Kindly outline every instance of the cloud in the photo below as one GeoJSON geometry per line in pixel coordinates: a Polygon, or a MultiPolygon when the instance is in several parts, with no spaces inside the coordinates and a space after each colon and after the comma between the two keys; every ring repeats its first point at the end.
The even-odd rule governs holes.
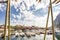
{"type": "Polygon", "coordinates": [[[0,4],[0,11],[2,11],[6,10],[6,4],[0,4]]]}
{"type": "Polygon", "coordinates": [[[15,21],[12,20],[14,25],[16,23],[17,26],[18,24],[26,25],[26,26],[32,26],[32,25],[39,26],[39,27],[45,26],[45,25],[43,25],[46,20],[45,19],[46,19],[46,15],[41,17],[37,17],[37,16],[33,15],[33,13],[29,11],[24,11],[24,12],[22,12],[22,14],[16,16],[15,14],[14,18],[15,18],[15,16],[18,18],[18,20],[17,19],[14,19],[15,21]],[[19,19],[17,16],[19,16],[20,17],[21,16],[21,19],[19,19]],[[24,20],[21,20],[24,17],[24,20]],[[23,14],[23,15],[22,15],[23,14]]]}
{"type": "MultiPolygon", "coordinates": [[[[47,15],[48,13],[46,11],[48,10],[44,8],[47,8],[49,6],[49,0],[42,0],[41,3],[36,2],[36,0],[17,0],[17,2],[15,2],[15,0],[11,1],[11,7],[14,6],[15,9],[16,9],[17,12],[20,11],[18,14],[12,13],[11,14],[13,18],[11,18],[11,25],[26,25],[26,26],[29,26],[29,25],[32,26],[32,25],[39,26],[39,27],[45,27],[46,26],[46,19],[47,19],[47,15]],[[34,11],[31,11],[30,8],[33,4],[35,8],[34,11]],[[41,11],[39,9],[41,9],[42,8],[44,10],[44,12],[39,12],[37,10],[41,11]],[[37,14],[36,15],[34,15],[35,12],[34,11],[38,12],[38,14],[39,16],[36,16],[37,14]],[[45,16],[40,16],[41,14],[45,16]],[[43,13],[46,12],[46,14],[43,13]],[[20,10],[17,10],[20,9],[20,10]],[[39,13],[40,13],[40,14],[39,13]]],[[[54,16],[54,21],[56,17],[59,14],[59,11],[54,11],[55,10],[57,9],[58,10],[59,9],[60,10],[59,8],[60,8],[60,7],[55,7],[55,4],[53,4],[54,9],[53,9],[53,13],[54,15],[53,16],[54,16]],[[57,8],[58,8],[58,9],[57,8]]],[[[2,11],[3,9],[2,8],[4,7],[4,5],[0,4],[0,10],[2,11]]],[[[51,26],[51,15],[49,19],[49,24],[48,25],[51,26]]],[[[13,9],[13,8],[12,8],[13,9]]],[[[14,10],[13,10],[14,11],[14,10]]]]}
{"type": "Polygon", "coordinates": [[[15,18],[16,18],[16,15],[14,14],[11,15],[15,18]]]}
{"type": "MultiPolygon", "coordinates": [[[[49,0],[43,0],[39,3],[35,1],[37,0],[17,0],[17,2],[13,1],[11,1],[11,6],[14,5],[14,6],[17,10],[18,5],[19,7],[21,2],[25,2],[27,6],[28,11],[30,8],[30,6],[35,5],[36,9],[36,10],[40,8],[46,8],[49,4],[49,0]],[[47,3],[47,1],[48,1],[48,2],[47,3]],[[28,4],[27,5],[27,3],[28,3],[28,4]]],[[[25,9],[24,6],[23,8],[25,9]]]]}
{"type": "MultiPolygon", "coordinates": [[[[47,15],[48,13],[46,12],[47,10],[46,9],[48,7],[49,4],[47,4],[47,3],[50,3],[48,2],[46,3],[46,5],[44,5],[44,3],[43,3],[44,1],[41,1],[41,3],[38,3],[35,1],[34,0],[27,0],[26,1],[24,0],[25,3],[26,3],[27,8],[29,10],[31,5],[32,6],[33,4],[35,4],[35,7],[36,9],[35,9],[36,12],[38,12],[38,11],[36,11],[37,10],[43,8],[43,10],[45,10],[46,14],[44,14],[44,16],[36,16],[37,14],[35,15],[33,13],[36,13],[32,11],[27,11],[25,5],[23,4],[21,5],[21,7],[18,8],[20,9],[21,13],[18,14],[18,15],[13,14],[13,16],[14,17],[12,21],[12,23],[13,25],[26,25],[26,26],[32,26],[32,25],[38,26],[38,27],[45,27],[46,26],[47,15]],[[17,18],[17,19],[14,18],[17,18]],[[27,3],[29,3],[27,4],[27,3]],[[22,9],[22,8],[24,8],[22,9]],[[17,20],[18,19],[18,20],[17,20]]],[[[54,11],[54,9],[53,9],[53,16],[55,21],[56,16],[59,14],[59,11],[54,11]]],[[[48,27],[50,27],[51,26],[51,15],[49,16],[49,23],[48,23],[48,27]]],[[[55,8],[55,10],[57,9],[53,6],[55,8]]],[[[45,2],[47,1],[47,0],[45,2]]],[[[48,0],[48,1],[50,1],[48,0]]],[[[14,4],[15,5],[15,4],[14,4]]],[[[19,6],[19,5],[18,5],[19,6]]],[[[43,13],[43,12],[42,12],[43,13]]],[[[40,14],[39,14],[40,15],[40,14]]],[[[43,15],[43,14],[42,14],[43,15]]]]}

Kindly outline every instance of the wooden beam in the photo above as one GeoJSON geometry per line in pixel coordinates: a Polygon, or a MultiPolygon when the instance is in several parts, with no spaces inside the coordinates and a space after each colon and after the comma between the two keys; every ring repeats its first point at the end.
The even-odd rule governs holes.
{"type": "Polygon", "coordinates": [[[10,0],[6,0],[8,1],[3,2],[0,3],[5,3],[6,2],[7,4],[6,11],[5,22],[4,33],[4,39],[2,40],[6,40],[6,32],[8,31],[8,40],[10,40],[10,0]],[[7,29],[8,27],[8,30],[7,29]]]}
{"type": "Polygon", "coordinates": [[[8,40],[10,40],[10,0],[6,0],[8,1],[7,4],[8,7],[7,7],[8,19],[8,40]]]}
{"type": "Polygon", "coordinates": [[[54,0],[52,3],[52,4],[56,2],[58,0],[54,0]]]}
{"type": "Polygon", "coordinates": [[[36,0],[38,3],[42,1],[40,0],[36,0]]]}
{"type": "Polygon", "coordinates": [[[52,30],[53,36],[52,34],[53,40],[55,40],[54,30],[54,26],[53,15],[52,5],[52,1],[50,0],[50,2],[51,14],[52,26],[52,30]]]}
{"type": "Polygon", "coordinates": [[[53,4],[54,2],[56,4],[60,2],[60,0],[55,0],[51,3],[53,4]]]}
{"type": "Polygon", "coordinates": [[[0,1],[0,3],[7,3],[7,1],[0,1]]]}
{"type": "Polygon", "coordinates": [[[50,5],[48,8],[48,14],[47,18],[46,25],[44,36],[44,40],[45,40],[47,32],[48,24],[49,17],[50,11],[50,5]]]}
{"type": "Polygon", "coordinates": [[[6,40],[6,34],[7,30],[8,18],[7,8],[6,6],[6,10],[5,21],[4,33],[4,39],[2,40],[6,40]]]}

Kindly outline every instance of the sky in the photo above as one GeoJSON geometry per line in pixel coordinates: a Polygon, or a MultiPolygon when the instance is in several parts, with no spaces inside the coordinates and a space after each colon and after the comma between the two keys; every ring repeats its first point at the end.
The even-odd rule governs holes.
{"type": "MultiPolygon", "coordinates": [[[[32,26],[45,27],[46,25],[46,21],[48,12],[49,0],[43,0],[39,3],[35,1],[37,0],[17,0],[17,2],[14,0],[12,1],[13,0],[9,0],[11,1],[10,5],[11,6],[10,9],[11,7],[10,14],[11,15],[10,18],[11,22],[9,23],[12,25],[19,25],[32,26]]],[[[5,23],[5,19],[6,9],[6,4],[2,4],[4,3],[0,4],[0,26],[1,24],[5,24],[4,21],[5,23]]],[[[60,9],[60,3],[56,4],[52,4],[53,9],[51,10],[53,10],[53,14],[54,20],[55,20],[57,16],[60,12],[59,13],[60,9]]],[[[50,28],[51,24],[51,14],[49,17],[49,21],[48,25],[50,28]]],[[[51,1],[53,2],[54,0],[51,1]]]]}

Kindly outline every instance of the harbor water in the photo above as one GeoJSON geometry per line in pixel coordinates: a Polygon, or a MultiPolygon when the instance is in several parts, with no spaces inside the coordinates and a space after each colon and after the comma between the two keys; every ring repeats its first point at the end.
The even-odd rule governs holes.
{"type": "MultiPolygon", "coordinates": [[[[43,40],[44,36],[45,35],[41,34],[39,35],[28,37],[24,36],[26,37],[22,37],[20,36],[16,37],[15,35],[11,35],[11,40],[43,40]]],[[[52,35],[46,35],[46,40],[53,40],[52,37],[52,35]]],[[[3,38],[0,38],[0,40],[3,40],[3,38]]],[[[57,40],[56,36],[55,39],[57,40]]],[[[8,38],[5,39],[8,40],[8,38]]]]}

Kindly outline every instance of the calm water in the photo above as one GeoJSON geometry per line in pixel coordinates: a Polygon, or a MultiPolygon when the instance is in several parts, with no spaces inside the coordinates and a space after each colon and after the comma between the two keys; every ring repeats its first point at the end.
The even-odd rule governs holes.
{"type": "MultiPolygon", "coordinates": [[[[13,36],[15,35],[11,36],[11,40],[43,40],[44,35],[42,34],[40,35],[36,35],[35,37],[33,36],[29,38],[28,39],[25,35],[25,37],[19,37],[21,36],[17,37],[13,36]]],[[[52,40],[52,35],[47,35],[46,38],[46,40],[52,40]]],[[[4,40],[2,39],[0,38],[0,40],[4,40]]],[[[58,39],[56,38],[55,38],[56,40],[58,39]]],[[[8,39],[7,38],[7,40],[8,40],[8,39]]]]}

